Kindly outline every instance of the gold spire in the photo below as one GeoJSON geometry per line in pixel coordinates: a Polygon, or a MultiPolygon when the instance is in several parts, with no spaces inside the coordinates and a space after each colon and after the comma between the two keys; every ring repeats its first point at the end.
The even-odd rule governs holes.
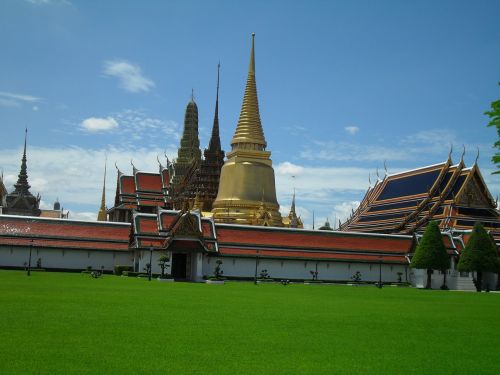
{"type": "Polygon", "coordinates": [[[106,170],[107,158],[106,156],[104,175],[103,188],[102,193],[101,204],[100,209],[98,213],[97,221],[107,221],[107,216],[105,204],[105,199],[106,179],[106,170]]]}
{"type": "Polygon", "coordinates": [[[238,148],[264,150],[267,145],[264,135],[260,117],[255,76],[255,63],[254,40],[255,35],[253,32],[249,67],[245,93],[236,130],[231,142],[232,149],[234,150],[238,148]]]}
{"type": "Polygon", "coordinates": [[[274,171],[270,157],[272,152],[265,150],[267,145],[264,136],[259,111],[255,75],[254,35],[252,33],[252,44],[247,82],[239,119],[231,144],[233,149],[227,154],[227,158],[221,170],[219,187],[217,197],[212,206],[213,217],[215,222],[228,222],[229,217],[232,223],[248,225],[260,225],[283,226],[282,218],[280,213],[276,195],[274,171]]]}

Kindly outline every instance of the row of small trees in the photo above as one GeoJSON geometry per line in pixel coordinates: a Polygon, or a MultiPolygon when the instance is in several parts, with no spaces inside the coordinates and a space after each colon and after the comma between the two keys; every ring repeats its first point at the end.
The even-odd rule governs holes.
{"type": "MultiPolygon", "coordinates": [[[[488,272],[500,273],[500,262],[497,256],[497,252],[496,245],[491,237],[486,231],[481,223],[476,223],[474,227],[470,238],[460,256],[457,268],[459,272],[476,272],[476,278],[475,285],[478,292],[482,291],[483,273],[488,272]]],[[[443,272],[443,284],[441,289],[448,289],[446,285],[446,272],[449,268],[450,264],[450,259],[445,247],[439,227],[436,221],[431,221],[427,227],[417,247],[410,266],[413,268],[423,269],[427,269],[427,277],[426,288],[431,289],[431,276],[434,270],[439,270],[443,272]]]]}

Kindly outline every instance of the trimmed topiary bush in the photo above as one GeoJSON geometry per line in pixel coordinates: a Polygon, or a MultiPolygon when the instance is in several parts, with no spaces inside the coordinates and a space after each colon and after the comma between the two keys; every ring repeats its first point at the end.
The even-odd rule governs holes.
{"type": "Polygon", "coordinates": [[[444,276],[443,281],[443,287],[446,287],[446,271],[449,267],[450,260],[445,247],[439,227],[436,221],[430,221],[417,247],[409,267],[421,269],[427,269],[427,278],[426,289],[431,289],[431,276],[434,269],[443,271],[444,276]]]}
{"type": "Polygon", "coordinates": [[[477,222],[474,227],[470,238],[461,254],[457,268],[461,272],[476,272],[477,276],[475,283],[476,289],[479,293],[482,289],[483,272],[498,272],[499,268],[499,261],[497,255],[497,251],[495,243],[490,235],[486,231],[481,223],[477,222]]]}

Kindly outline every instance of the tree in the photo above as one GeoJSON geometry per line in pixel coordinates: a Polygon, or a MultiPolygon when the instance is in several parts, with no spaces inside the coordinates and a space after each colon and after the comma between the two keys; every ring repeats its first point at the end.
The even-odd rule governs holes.
{"type": "Polygon", "coordinates": [[[423,269],[427,269],[427,278],[426,289],[431,289],[431,276],[434,268],[441,271],[444,273],[442,289],[447,289],[446,284],[446,271],[449,267],[449,257],[445,247],[439,227],[436,221],[431,221],[428,225],[416,249],[415,254],[412,259],[410,266],[413,268],[423,269]]]}
{"type": "Polygon", "coordinates": [[[497,255],[497,249],[495,243],[490,235],[486,231],[481,223],[477,222],[474,226],[472,233],[460,257],[458,265],[458,270],[461,272],[476,272],[477,275],[475,285],[479,293],[482,289],[483,272],[498,272],[499,262],[497,255]]]}
{"type": "Polygon", "coordinates": [[[165,268],[169,267],[168,263],[170,260],[168,255],[163,255],[159,257],[158,262],[159,262],[158,265],[160,266],[161,270],[161,274],[160,278],[162,279],[165,278],[165,268]]]}
{"type": "MultiPolygon", "coordinates": [[[[491,103],[491,110],[485,112],[485,115],[489,116],[490,120],[487,126],[495,126],[497,130],[498,137],[499,139],[494,143],[494,147],[500,150],[500,99],[491,103]]],[[[500,168],[500,152],[496,152],[492,159],[493,163],[499,168],[500,168]]],[[[498,170],[492,173],[495,174],[500,174],[500,170],[498,170]]],[[[500,81],[498,84],[500,85],[500,81]]]]}

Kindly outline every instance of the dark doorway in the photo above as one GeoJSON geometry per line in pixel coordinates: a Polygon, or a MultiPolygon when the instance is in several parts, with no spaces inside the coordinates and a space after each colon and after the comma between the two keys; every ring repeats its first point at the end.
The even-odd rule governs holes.
{"type": "Polygon", "coordinates": [[[178,253],[174,253],[172,256],[172,275],[174,279],[186,279],[187,258],[187,254],[178,253]]]}

